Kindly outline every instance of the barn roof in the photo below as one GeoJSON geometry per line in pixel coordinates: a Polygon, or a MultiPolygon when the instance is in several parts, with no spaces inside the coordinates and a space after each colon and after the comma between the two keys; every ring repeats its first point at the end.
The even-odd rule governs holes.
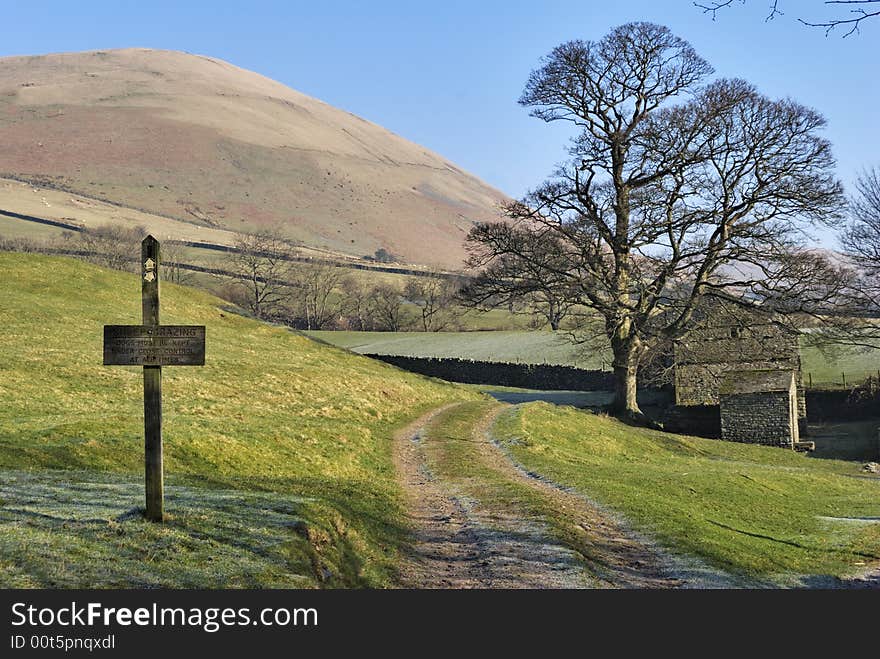
{"type": "Polygon", "coordinates": [[[773,392],[789,392],[794,385],[795,372],[789,370],[737,370],[726,372],[722,377],[719,388],[720,396],[738,394],[773,392]]]}

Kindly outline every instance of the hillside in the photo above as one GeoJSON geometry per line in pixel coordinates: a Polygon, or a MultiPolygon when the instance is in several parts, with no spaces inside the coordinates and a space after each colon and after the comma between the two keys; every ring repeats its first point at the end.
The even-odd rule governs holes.
{"type": "Polygon", "coordinates": [[[57,218],[100,213],[102,201],[123,206],[133,221],[165,218],[190,225],[162,227],[162,238],[203,228],[205,239],[224,238],[211,230],[243,230],[281,222],[289,236],[310,246],[360,256],[381,247],[414,263],[460,268],[464,236],[474,221],[493,219],[504,195],[439,156],[376,125],[264,77],[213,58],[168,51],[129,49],[0,58],[0,180],[0,207],[57,218]]]}
{"type": "Polygon", "coordinates": [[[136,323],[140,317],[139,283],[136,276],[102,269],[74,260],[0,252],[0,322],[3,328],[0,357],[0,587],[113,587],[128,586],[225,587],[380,586],[388,584],[403,536],[402,506],[390,458],[390,439],[395,428],[425,410],[458,399],[476,398],[471,392],[409,374],[232,313],[221,300],[194,290],[163,283],[162,323],[207,325],[207,365],[164,369],[164,422],[168,525],[150,525],[132,511],[143,504],[142,369],[101,366],[102,325],[136,323]]]}

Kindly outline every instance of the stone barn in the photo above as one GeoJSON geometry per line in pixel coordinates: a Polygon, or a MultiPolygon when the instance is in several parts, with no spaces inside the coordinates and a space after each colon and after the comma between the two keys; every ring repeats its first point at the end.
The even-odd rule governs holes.
{"type": "Polygon", "coordinates": [[[747,371],[729,371],[722,377],[718,392],[720,401],[721,438],[725,440],[793,448],[799,445],[797,380],[794,371],[772,370],[751,370],[747,371]]]}
{"type": "Polygon", "coordinates": [[[692,330],[674,344],[673,357],[676,425],[687,431],[718,435],[718,411],[721,383],[729,372],[762,371],[776,371],[786,374],[793,374],[795,380],[797,417],[800,436],[806,434],[806,403],[802,380],[798,336],[788,328],[762,313],[729,301],[714,298],[704,306],[699,321],[692,330]],[[699,422],[700,428],[688,428],[688,421],[699,422]]]}

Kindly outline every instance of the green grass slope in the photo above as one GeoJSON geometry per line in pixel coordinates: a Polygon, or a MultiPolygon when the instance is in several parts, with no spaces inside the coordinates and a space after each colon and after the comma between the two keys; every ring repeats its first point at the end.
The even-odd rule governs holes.
{"type": "Polygon", "coordinates": [[[102,325],[140,322],[140,284],[136,276],[104,270],[70,259],[0,253],[0,587],[111,587],[132,586],[207,587],[382,586],[389,581],[403,534],[401,504],[390,459],[390,437],[395,428],[425,410],[452,400],[478,396],[468,390],[427,380],[225,311],[220,300],[194,290],[163,283],[161,320],[165,324],[203,324],[207,326],[207,365],[163,369],[165,463],[169,520],[165,525],[146,524],[134,509],[142,505],[142,374],[140,368],[102,366],[102,325]]]}
{"type": "Polygon", "coordinates": [[[880,563],[880,477],[862,472],[859,463],[815,459],[786,450],[683,436],[630,427],[612,418],[536,402],[513,410],[500,418],[493,432],[513,457],[527,469],[588,496],[624,515],[636,528],[648,532],[667,545],[702,558],[715,566],[770,582],[790,582],[793,575],[804,575],[794,583],[820,585],[828,583],[820,577],[849,575],[880,563]]]}

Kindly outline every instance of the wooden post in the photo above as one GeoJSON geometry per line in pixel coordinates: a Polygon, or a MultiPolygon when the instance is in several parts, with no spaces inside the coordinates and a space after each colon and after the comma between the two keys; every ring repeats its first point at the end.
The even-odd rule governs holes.
{"type": "MultiPolygon", "coordinates": [[[[162,442],[162,396],[161,392],[162,376],[161,366],[143,366],[144,384],[145,471],[145,483],[146,517],[151,521],[162,522],[164,518],[163,449],[162,442]]],[[[159,328],[159,263],[160,257],[159,242],[150,235],[142,241],[142,304],[143,326],[159,328]]]]}
{"type": "Polygon", "coordinates": [[[202,366],[205,362],[205,326],[187,325],[160,325],[159,288],[160,244],[154,237],[148,235],[142,242],[141,258],[142,308],[142,325],[104,325],[103,365],[143,366],[144,386],[144,425],[145,433],[144,450],[146,519],[157,522],[164,521],[163,445],[162,434],[162,366],[202,366]]]}

